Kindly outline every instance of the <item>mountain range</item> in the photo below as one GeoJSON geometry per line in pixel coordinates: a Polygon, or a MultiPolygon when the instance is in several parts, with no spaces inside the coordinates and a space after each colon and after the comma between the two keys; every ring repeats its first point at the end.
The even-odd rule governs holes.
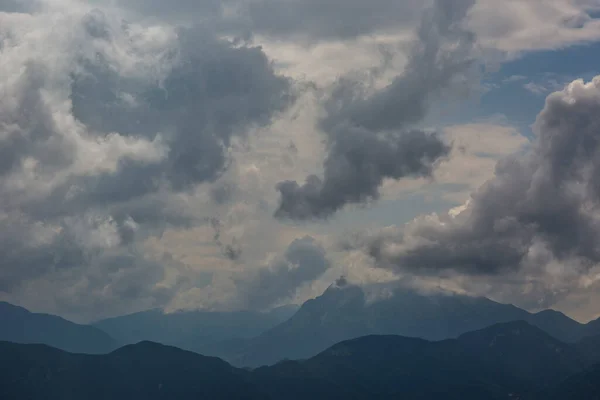
{"type": "Polygon", "coordinates": [[[74,323],[57,316],[47,314],[33,313],[23,308],[4,302],[0,302],[0,341],[7,341],[19,343],[41,343],[70,352],[95,354],[100,353],[106,353],[117,348],[119,344],[109,335],[96,327],[74,323]]]}
{"type": "Polygon", "coordinates": [[[107,333],[121,344],[132,344],[144,341],[151,341],[174,346],[191,351],[201,351],[205,348],[219,342],[241,339],[247,339],[257,336],[291,317],[299,309],[295,304],[276,308],[268,312],[241,311],[237,312],[183,311],[166,313],[159,309],[151,310],[109,319],[98,321],[93,326],[107,333]]]}
{"type": "Polygon", "coordinates": [[[0,325],[0,340],[22,343],[38,343],[77,353],[106,353],[120,346],[148,341],[170,345],[202,354],[221,358],[238,367],[256,367],[274,364],[285,359],[307,359],[342,341],[370,335],[396,335],[436,341],[458,337],[462,334],[500,323],[522,320],[541,329],[559,341],[566,343],[580,342],[580,346],[588,346],[587,354],[600,353],[593,337],[600,334],[600,320],[582,324],[557,311],[547,310],[537,313],[531,313],[512,305],[501,304],[485,298],[444,293],[424,294],[408,289],[380,290],[365,289],[340,279],[321,295],[304,303],[299,309],[295,306],[280,307],[269,312],[241,311],[237,312],[184,311],[166,314],[161,310],[152,310],[99,321],[90,326],[74,324],[59,317],[33,313],[7,303],[0,303],[0,320],[8,322],[0,325]]]}
{"type": "Polygon", "coordinates": [[[83,398],[92,400],[173,399],[243,399],[286,400],[339,398],[359,400],[409,399],[422,400],[494,400],[498,399],[541,400],[591,400],[597,398],[600,387],[600,360],[592,360],[581,354],[576,345],[563,343],[523,320],[496,325],[461,335],[457,338],[435,341],[391,335],[382,336],[372,335],[341,342],[306,360],[280,362],[272,366],[249,370],[236,368],[219,359],[151,342],[129,345],[105,355],[86,355],[69,353],[42,345],[28,345],[0,342],[0,398],[7,400],[20,399],[74,400],[83,398]]]}
{"type": "Polygon", "coordinates": [[[600,335],[600,323],[582,324],[557,311],[548,310],[537,313],[530,313],[512,305],[501,304],[485,298],[443,293],[433,294],[421,294],[412,290],[398,289],[372,300],[363,288],[338,281],[317,298],[305,302],[291,318],[253,338],[235,342],[228,341],[202,348],[201,353],[220,357],[237,366],[255,367],[272,364],[283,359],[306,359],[341,341],[369,335],[395,335],[420,338],[434,341],[457,337],[463,333],[483,328],[498,323],[523,320],[541,329],[562,342],[573,343],[587,336],[600,335]]]}

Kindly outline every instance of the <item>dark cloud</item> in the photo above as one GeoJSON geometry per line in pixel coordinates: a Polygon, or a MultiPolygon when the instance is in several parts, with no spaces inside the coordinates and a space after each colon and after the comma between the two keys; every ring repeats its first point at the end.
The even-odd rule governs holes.
{"type": "Polygon", "coordinates": [[[448,154],[449,148],[438,136],[408,127],[423,120],[433,98],[451,87],[464,82],[473,65],[472,52],[475,40],[474,35],[463,28],[463,21],[474,0],[445,1],[439,0],[432,9],[426,12],[417,33],[417,39],[411,50],[405,72],[385,88],[371,93],[359,83],[346,79],[340,81],[325,105],[328,114],[320,123],[327,136],[327,154],[324,166],[324,177],[310,176],[303,185],[289,181],[280,183],[277,188],[281,193],[281,204],[275,215],[281,218],[304,219],[328,217],[347,204],[360,203],[379,197],[379,189],[385,178],[400,179],[407,177],[428,177],[439,160],[448,154]]]}
{"type": "Polygon", "coordinates": [[[288,299],[293,296],[298,288],[317,279],[330,268],[331,264],[327,258],[325,249],[312,237],[307,236],[303,238],[294,240],[288,247],[284,255],[276,259],[266,268],[259,270],[256,275],[238,280],[237,285],[240,298],[245,305],[253,309],[264,309],[276,304],[277,302],[288,299]]]}
{"type": "Polygon", "coordinates": [[[356,203],[363,203],[379,197],[379,188],[385,178],[400,179],[407,176],[430,176],[436,161],[448,151],[448,147],[434,134],[430,134],[419,131],[408,131],[382,139],[373,135],[365,133],[351,127],[338,131],[340,137],[336,138],[330,147],[328,156],[325,162],[325,179],[310,175],[302,186],[293,181],[278,183],[277,188],[281,193],[281,204],[275,215],[279,218],[305,219],[318,218],[327,218],[347,204],[356,203]]]}
{"type": "Polygon", "coordinates": [[[470,274],[502,274],[526,270],[543,279],[543,268],[554,261],[573,270],[589,267],[600,262],[600,220],[598,213],[600,202],[600,122],[597,111],[600,106],[600,77],[591,82],[575,81],[564,90],[548,96],[545,107],[538,116],[534,128],[536,137],[532,151],[525,155],[512,156],[498,163],[494,177],[474,193],[464,211],[455,217],[443,216],[439,219],[421,218],[408,225],[404,231],[396,234],[380,234],[369,240],[365,248],[380,266],[431,274],[444,270],[454,270],[470,274]]]}
{"type": "MultiPolygon", "coordinates": [[[[125,186],[119,180],[120,174],[108,176],[102,186],[113,183],[131,188],[133,196],[153,188],[165,180],[176,190],[182,190],[201,182],[215,180],[227,166],[225,150],[233,135],[244,135],[251,125],[267,125],[275,112],[283,110],[291,101],[289,80],[275,74],[270,62],[260,48],[239,46],[217,39],[209,32],[198,30],[180,30],[176,47],[164,56],[167,61],[173,60],[173,67],[161,81],[138,82],[134,79],[126,79],[115,72],[107,60],[85,65],[85,70],[73,76],[73,112],[75,117],[100,134],[116,132],[126,135],[153,138],[160,132],[168,148],[168,157],[159,165],[151,165],[129,177],[136,166],[123,167],[123,178],[129,181],[125,186]]],[[[95,31],[106,31],[99,16],[93,23],[95,31]]],[[[114,192],[109,186],[104,192],[114,192]]]]}
{"type": "MultiPolygon", "coordinates": [[[[22,195],[3,192],[4,206],[12,206],[41,217],[55,217],[84,211],[90,208],[128,202],[161,191],[185,191],[200,183],[215,181],[228,166],[226,150],[233,136],[242,136],[253,126],[268,125],[275,113],[284,109],[291,103],[290,82],[274,72],[270,62],[260,48],[240,46],[218,39],[210,32],[193,29],[179,31],[175,40],[152,52],[135,46],[134,28],[125,23],[118,24],[97,9],[81,18],[82,35],[78,40],[102,48],[91,56],[74,44],[70,56],[77,60],[71,69],[70,98],[73,116],[92,137],[87,138],[91,145],[114,142],[116,146],[133,146],[131,154],[114,154],[118,159],[116,171],[110,168],[92,173],[72,173],[45,196],[24,200],[22,195]],[[105,49],[123,41],[134,42],[129,51],[133,59],[114,60],[122,54],[112,54],[105,49]],[[124,71],[120,63],[139,62],[141,71],[124,71]],[[135,149],[136,141],[145,141],[144,148],[135,149]],[[148,150],[155,150],[156,154],[148,158],[148,150]],[[154,70],[145,71],[148,61],[154,70]]],[[[71,167],[77,160],[78,149],[72,138],[67,136],[44,98],[58,73],[42,63],[31,60],[26,64],[13,94],[17,106],[0,108],[0,120],[14,131],[0,142],[0,175],[13,174],[26,159],[35,159],[39,165],[39,173],[49,178],[71,167]]],[[[227,193],[222,191],[216,198],[226,201],[227,193]]]]}
{"type": "MultiPolygon", "coordinates": [[[[147,238],[158,237],[169,227],[190,228],[207,222],[196,215],[187,200],[200,183],[215,181],[228,167],[228,148],[233,137],[244,137],[251,128],[269,125],[274,115],[293,102],[289,80],[277,74],[262,49],[218,39],[214,32],[199,28],[177,29],[166,26],[143,26],[124,22],[118,17],[98,10],[82,15],[79,11],[55,13],[38,12],[26,18],[32,33],[20,27],[24,16],[1,14],[2,32],[9,37],[11,46],[0,48],[0,59],[7,78],[0,106],[0,296],[26,296],[33,304],[42,295],[62,303],[56,307],[79,316],[87,310],[90,315],[115,312],[118,304],[128,303],[134,308],[166,306],[192,273],[177,262],[148,250],[147,238]]],[[[242,254],[238,242],[224,243],[216,236],[224,256],[234,261],[242,254]]],[[[230,195],[225,191],[215,196],[224,203],[230,195]]]]}

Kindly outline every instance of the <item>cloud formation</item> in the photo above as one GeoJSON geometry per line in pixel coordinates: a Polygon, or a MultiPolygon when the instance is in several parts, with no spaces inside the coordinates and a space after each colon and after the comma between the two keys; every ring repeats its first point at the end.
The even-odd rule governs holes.
{"type": "MultiPolygon", "coordinates": [[[[160,236],[167,227],[185,228],[206,223],[186,202],[200,184],[214,181],[229,167],[228,153],[232,138],[243,138],[253,128],[270,125],[272,117],[293,102],[289,80],[275,73],[270,61],[260,48],[231,43],[204,29],[127,23],[115,11],[46,4],[32,15],[10,3],[1,3],[5,13],[0,13],[0,93],[0,248],[0,292],[11,294],[31,290],[31,286],[67,281],[71,286],[71,299],[78,298],[80,305],[93,301],[108,307],[126,299],[142,306],[164,306],[181,288],[181,280],[172,278],[164,271],[184,269],[167,255],[152,255],[144,250],[144,240],[151,236],[160,236]]],[[[239,250],[223,245],[227,258],[239,258],[239,250]]]]}
{"type": "MultiPolygon", "coordinates": [[[[594,1],[516,0],[500,4],[495,0],[360,1],[356,0],[172,0],[0,0],[0,207],[0,298],[83,321],[155,307],[266,308],[295,296],[300,300],[316,294],[348,266],[345,255],[329,251],[328,243],[344,229],[386,220],[395,205],[388,202],[359,215],[344,213],[330,225],[284,224],[281,219],[326,219],[346,206],[394,196],[394,202],[412,189],[453,204],[490,176],[490,168],[505,152],[524,146],[522,136],[477,124],[461,125],[440,135],[423,130],[431,103],[468,86],[476,44],[479,63],[480,47],[514,54],[531,49],[553,48],[600,38],[600,26],[590,13],[594,1]],[[406,52],[404,46],[415,29],[417,39],[406,52]],[[437,185],[424,185],[433,177],[437,185]]],[[[533,156],[500,162],[495,185],[517,188],[480,190],[461,215],[421,218],[407,227],[365,238],[357,245],[389,270],[364,268],[364,253],[353,262],[358,275],[393,277],[392,271],[434,275],[461,271],[460,287],[469,292],[512,297],[523,287],[514,278],[529,282],[530,297],[552,303],[576,280],[587,286],[578,293],[593,291],[593,240],[565,240],[594,234],[591,196],[583,196],[581,179],[566,179],[576,198],[544,191],[531,204],[549,195],[557,204],[546,213],[570,221],[579,215],[564,205],[584,201],[585,215],[561,238],[559,229],[541,221],[541,207],[520,208],[532,175],[541,176],[533,156]],[[492,205],[494,196],[503,196],[515,203],[508,207],[492,205]],[[550,269],[561,273],[532,282],[550,269]],[[557,267],[568,258],[572,273],[557,267]],[[469,261],[479,247],[482,260],[469,261]],[[490,229],[484,221],[501,219],[490,229]],[[481,276],[480,264],[492,275],[481,276]],[[494,250],[505,260],[494,262],[494,250]],[[495,214],[507,213],[506,221],[495,214]]],[[[416,210],[409,206],[402,210],[408,219],[416,210]]],[[[438,209],[429,203],[418,209],[438,209]]],[[[585,150],[594,148],[586,138],[585,150]]]]}
{"type": "MultiPolygon", "coordinates": [[[[534,127],[535,139],[529,152],[508,157],[498,162],[494,177],[473,193],[468,203],[447,215],[433,215],[417,218],[403,229],[393,227],[365,236],[358,246],[373,258],[377,266],[420,275],[436,275],[450,272],[478,276],[499,276],[508,281],[516,276],[527,281],[530,297],[538,300],[546,298],[546,307],[572,290],[589,286],[594,279],[584,279],[590,270],[600,262],[600,213],[600,180],[600,122],[597,111],[600,107],[600,76],[587,83],[582,80],[573,81],[564,90],[553,93],[547,97],[545,106],[538,116],[534,127]],[[565,280],[560,286],[555,281],[559,277],[565,280]]],[[[506,287],[507,281],[498,283],[498,287],[506,287]]]]}
{"type": "Polygon", "coordinates": [[[397,77],[388,87],[370,93],[358,82],[345,79],[340,81],[325,105],[327,115],[321,122],[321,126],[326,133],[328,150],[324,165],[324,178],[311,174],[302,185],[292,181],[281,182],[277,187],[281,194],[281,203],[275,217],[297,219],[327,218],[347,204],[362,203],[379,198],[379,189],[385,179],[401,179],[407,177],[429,177],[437,162],[449,153],[449,148],[437,135],[410,128],[424,119],[431,101],[438,95],[457,84],[464,82],[473,64],[472,52],[475,41],[474,34],[464,28],[463,21],[475,1],[469,0],[443,1],[439,0],[425,15],[417,32],[417,38],[408,57],[408,63],[403,74],[397,77]]]}
{"type": "MultiPolygon", "coordinates": [[[[139,16],[188,23],[201,23],[218,32],[243,38],[255,36],[312,43],[323,42],[347,41],[371,36],[395,35],[414,28],[421,12],[432,4],[434,0],[373,0],[369,2],[358,0],[207,0],[200,1],[176,0],[167,3],[156,0],[95,0],[96,2],[115,4],[139,16]]],[[[490,49],[513,54],[522,51],[560,48],[566,45],[597,40],[600,36],[600,25],[593,15],[599,8],[596,0],[514,0],[500,4],[495,0],[478,0],[469,19],[468,23],[481,39],[480,44],[490,49]]]]}

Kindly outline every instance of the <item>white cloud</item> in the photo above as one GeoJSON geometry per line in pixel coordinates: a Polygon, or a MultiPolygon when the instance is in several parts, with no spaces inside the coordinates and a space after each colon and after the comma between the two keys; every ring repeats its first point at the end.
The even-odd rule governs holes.
{"type": "Polygon", "coordinates": [[[480,38],[480,43],[485,47],[511,53],[516,53],[537,50],[556,49],[575,44],[600,40],[600,20],[596,20],[590,17],[588,11],[598,9],[598,4],[593,1],[584,2],[573,0],[508,0],[500,2],[493,0],[479,0],[472,14],[471,25],[480,38]]]}

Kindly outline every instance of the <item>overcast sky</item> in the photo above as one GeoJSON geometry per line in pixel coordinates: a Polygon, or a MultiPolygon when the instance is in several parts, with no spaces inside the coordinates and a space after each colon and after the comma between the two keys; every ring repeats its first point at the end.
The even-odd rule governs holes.
{"type": "Polygon", "coordinates": [[[314,297],[341,275],[356,283],[390,282],[425,291],[441,289],[487,297],[533,310],[552,307],[584,322],[600,315],[600,110],[600,0],[0,0],[0,299],[83,322],[158,307],[166,309],[261,310],[314,297]]]}

